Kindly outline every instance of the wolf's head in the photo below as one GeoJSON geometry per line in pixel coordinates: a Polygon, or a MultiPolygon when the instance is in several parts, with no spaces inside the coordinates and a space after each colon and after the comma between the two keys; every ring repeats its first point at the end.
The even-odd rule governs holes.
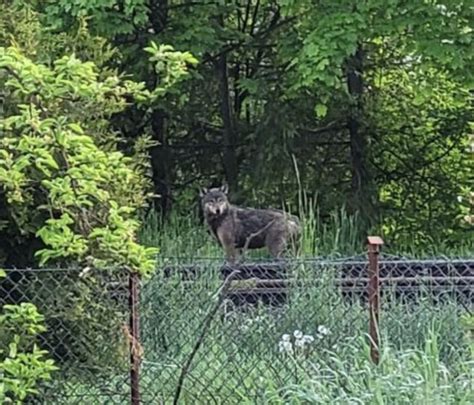
{"type": "Polygon", "coordinates": [[[228,187],[225,185],[218,188],[209,188],[211,189],[204,188],[200,190],[200,195],[202,208],[205,216],[210,218],[215,217],[219,217],[224,215],[228,212],[230,204],[227,195],[228,191],[228,187]]]}

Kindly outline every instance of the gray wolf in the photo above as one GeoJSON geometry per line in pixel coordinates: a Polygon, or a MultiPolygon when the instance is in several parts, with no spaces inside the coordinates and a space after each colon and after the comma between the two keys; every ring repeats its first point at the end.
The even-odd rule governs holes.
{"type": "Polygon", "coordinates": [[[266,247],[271,255],[275,258],[280,258],[290,242],[295,243],[301,231],[300,223],[298,218],[283,211],[272,209],[262,209],[244,208],[232,205],[228,198],[228,187],[225,185],[218,188],[204,188],[200,190],[200,198],[205,220],[211,232],[224,250],[228,261],[235,263],[239,254],[249,249],[256,249],[266,247]]]}

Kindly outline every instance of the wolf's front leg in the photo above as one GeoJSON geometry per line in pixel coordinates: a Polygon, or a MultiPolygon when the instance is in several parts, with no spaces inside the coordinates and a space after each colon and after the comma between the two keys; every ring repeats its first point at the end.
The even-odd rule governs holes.
{"type": "Polygon", "coordinates": [[[286,239],[284,235],[278,234],[270,234],[267,238],[266,242],[267,246],[268,249],[271,255],[274,259],[280,259],[282,256],[285,250],[287,243],[286,239]]]}
{"type": "Polygon", "coordinates": [[[229,263],[230,264],[236,264],[238,259],[238,252],[236,248],[232,245],[228,245],[224,246],[225,251],[226,259],[229,263]]]}
{"type": "Polygon", "coordinates": [[[217,230],[217,235],[220,242],[225,252],[226,260],[231,264],[235,264],[238,257],[238,253],[236,248],[234,239],[232,233],[226,230],[227,229],[217,230]]]}

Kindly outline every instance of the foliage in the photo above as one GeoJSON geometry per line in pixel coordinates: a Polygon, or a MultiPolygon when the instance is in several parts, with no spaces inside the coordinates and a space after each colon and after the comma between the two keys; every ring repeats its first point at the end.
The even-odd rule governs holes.
{"type": "MultiPolygon", "coordinates": [[[[146,160],[128,157],[116,151],[118,139],[108,122],[111,116],[124,109],[133,99],[137,104],[152,103],[185,75],[187,64],[196,63],[191,54],[174,52],[172,48],[153,44],[147,49],[156,68],[156,73],[164,75],[161,83],[149,92],[143,83],[137,83],[113,74],[103,75],[93,62],[82,62],[75,55],[63,56],[50,63],[40,63],[24,55],[22,49],[16,45],[0,48],[1,81],[6,92],[5,107],[0,123],[2,134],[0,153],[0,180],[4,193],[5,211],[1,219],[6,241],[27,240],[38,235],[44,247],[36,252],[40,264],[61,261],[65,263],[89,263],[97,266],[126,265],[144,274],[153,271],[155,249],[141,247],[134,239],[138,228],[137,211],[147,203],[149,186],[143,170],[147,165],[146,160]]],[[[146,138],[141,147],[149,147],[146,138]]]]}
{"type": "MultiPolygon", "coordinates": [[[[66,32],[86,17],[92,34],[106,36],[120,51],[122,59],[113,65],[151,83],[142,46],[151,40],[171,44],[177,49],[188,49],[200,58],[200,63],[185,82],[180,83],[146,114],[133,106],[120,115],[119,127],[128,138],[136,138],[144,126],[157,143],[151,149],[153,180],[156,192],[162,195],[161,206],[166,214],[172,203],[178,212],[188,212],[199,184],[229,182],[237,202],[258,205],[290,205],[296,209],[301,191],[316,199],[323,221],[328,221],[333,210],[345,206],[365,222],[368,216],[377,231],[383,230],[388,242],[408,244],[407,235],[414,233],[417,247],[425,249],[436,243],[456,244],[466,239],[466,207],[457,202],[457,196],[467,199],[471,166],[465,150],[471,116],[468,90],[472,81],[472,30],[469,26],[473,10],[464,2],[382,1],[376,0],[351,5],[340,1],[309,2],[305,0],[288,1],[250,0],[233,3],[203,3],[147,2],[136,0],[124,5],[120,2],[52,2],[38,7],[57,34],[66,32]],[[360,77],[360,94],[355,94],[348,77],[360,77]],[[348,130],[350,122],[358,124],[358,131],[348,130]],[[427,157],[412,167],[421,152],[427,157]]],[[[369,230],[361,226],[359,240],[369,230]]]]}
{"type": "Polygon", "coordinates": [[[383,73],[374,78],[374,90],[367,104],[370,108],[367,114],[373,141],[380,152],[371,159],[380,172],[378,179],[379,187],[379,200],[384,214],[383,233],[395,245],[409,240],[418,248],[428,241],[431,245],[435,243],[434,236],[446,241],[458,243],[464,236],[463,211],[458,199],[463,195],[472,171],[472,164],[466,152],[467,144],[466,134],[470,131],[469,96],[468,91],[437,70],[431,69],[426,70],[419,68],[407,68],[385,69],[383,73]],[[400,117],[409,116],[414,110],[418,113],[409,120],[402,121],[400,117]],[[413,153],[418,158],[412,159],[407,158],[413,153]]]}
{"type": "Polygon", "coordinates": [[[0,346],[5,349],[0,349],[0,401],[4,404],[12,403],[21,404],[29,395],[37,393],[37,384],[42,381],[49,380],[53,371],[57,369],[53,361],[47,358],[47,351],[40,349],[34,341],[38,334],[45,331],[44,318],[32,303],[24,303],[17,305],[3,305],[3,312],[0,316],[1,342],[0,346]]]}
{"type": "Polygon", "coordinates": [[[64,1],[46,1],[44,7],[47,13],[49,23],[53,26],[63,26],[65,22],[72,23],[81,17],[88,17],[91,21],[91,28],[102,34],[124,34],[131,33],[138,27],[142,27],[146,25],[148,8],[146,0],[136,0],[123,2],[112,0],[103,0],[92,3],[86,0],[73,2],[64,1]],[[65,13],[68,18],[64,19],[65,13]]]}
{"type": "MultiPolygon", "coordinates": [[[[300,246],[299,257],[311,258],[316,256],[333,257],[366,255],[366,241],[360,237],[361,233],[359,217],[348,214],[347,210],[343,208],[331,212],[328,218],[322,216],[321,212],[314,203],[305,202],[300,210],[300,217],[303,228],[300,246]]],[[[142,220],[143,224],[139,233],[139,239],[145,246],[160,246],[160,256],[173,258],[178,257],[186,258],[191,261],[195,258],[207,257],[212,258],[223,258],[223,251],[215,239],[193,213],[186,215],[173,213],[164,222],[155,211],[150,211],[142,220]]],[[[423,248],[414,244],[411,238],[407,240],[397,239],[396,243],[384,237],[385,244],[383,250],[387,254],[420,258],[424,259],[449,255],[453,257],[471,257],[474,247],[474,242],[472,238],[467,237],[458,244],[452,244],[447,241],[433,243],[423,248]]],[[[264,249],[248,252],[248,260],[268,258],[268,253],[264,249]]]]}
{"type": "Polygon", "coordinates": [[[149,271],[153,264],[152,257],[153,251],[148,251],[135,243],[133,233],[138,225],[133,219],[133,212],[144,204],[144,182],[137,171],[130,165],[131,161],[117,152],[106,152],[96,145],[93,138],[84,131],[71,109],[81,114],[92,112],[81,108],[81,104],[102,112],[105,116],[123,107],[125,94],[139,93],[142,89],[126,81],[122,86],[117,78],[99,82],[93,64],[82,63],[73,57],[65,57],[57,61],[53,69],[37,64],[26,58],[14,47],[0,49],[0,64],[7,73],[5,87],[10,91],[9,108],[0,123],[4,136],[2,140],[0,180],[6,193],[7,202],[11,208],[10,221],[5,224],[16,233],[35,234],[41,237],[46,247],[38,252],[41,264],[56,258],[73,258],[81,262],[89,255],[105,264],[109,255],[122,264],[128,263],[144,272],[149,271]]]}
{"type": "Polygon", "coordinates": [[[425,347],[417,350],[408,349],[402,350],[394,350],[389,347],[385,348],[380,367],[374,367],[368,358],[361,353],[368,353],[367,345],[362,342],[355,342],[352,347],[352,355],[348,358],[342,358],[333,353],[328,361],[318,361],[314,364],[315,374],[297,384],[289,384],[282,388],[271,386],[268,393],[268,401],[277,404],[289,403],[298,404],[303,403],[352,402],[382,404],[388,403],[395,404],[404,404],[408,402],[423,403],[468,404],[473,391],[469,386],[469,376],[466,368],[466,374],[458,377],[454,376],[451,369],[440,360],[436,334],[427,337],[425,347]]]}
{"type": "MultiPolygon", "coordinates": [[[[145,112],[165,95],[170,87],[183,80],[188,69],[197,62],[189,53],[175,51],[172,47],[151,42],[147,48],[146,62],[151,76],[158,82],[151,86],[133,81],[112,66],[121,57],[104,39],[89,34],[85,18],[79,21],[75,31],[56,35],[44,22],[44,16],[33,9],[34,3],[26,5],[16,1],[8,2],[0,17],[0,84],[2,91],[2,108],[0,116],[0,262],[8,267],[67,266],[85,270],[60,280],[61,272],[55,273],[47,280],[41,278],[42,273],[17,280],[18,274],[12,271],[0,285],[2,303],[33,301],[44,315],[47,329],[41,332],[41,340],[54,348],[50,355],[58,366],[71,369],[75,378],[86,378],[93,369],[96,376],[120,369],[128,355],[123,330],[125,299],[110,292],[110,285],[118,285],[119,293],[124,286],[124,267],[146,276],[154,270],[156,249],[142,246],[135,240],[139,225],[138,215],[152,196],[150,188],[148,150],[150,142],[145,131],[132,142],[124,143],[120,131],[111,124],[112,117],[133,105],[145,112]],[[109,271],[91,272],[93,266],[101,268],[110,267],[109,271]],[[104,340],[111,346],[104,350],[104,340]],[[72,367],[80,362],[83,368],[72,367]],[[67,327],[72,334],[63,333],[67,327]]],[[[10,365],[31,373],[31,388],[36,370],[26,368],[28,358],[20,356],[10,365]]],[[[44,353],[34,348],[30,357],[40,366],[44,353]]]]}
{"type": "MultiPolygon", "coordinates": [[[[368,230],[382,233],[390,252],[423,255],[472,252],[472,147],[468,151],[472,122],[472,9],[467,2],[379,0],[361,2],[289,0],[246,0],[236,2],[118,1],[114,0],[40,1],[5,0],[0,19],[0,86],[4,89],[0,149],[0,260],[11,266],[23,267],[38,264],[128,266],[145,274],[152,272],[154,251],[141,245],[160,247],[167,256],[213,256],[221,253],[190,210],[196,207],[197,186],[226,181],[232,185],[233,201],[250,205],[284,207],[299,213],[304,223],[303,255],[360,254],[368,230]],[[151,210],[140,230],[140,217],[152,195],[157,196],[163,214],[175,211],[164,222],[151,210]]],[[[450,306],[436,314],[437,336],[427,333],[433,312],[427,312],[420,322],[403,307],[393,308],[407,319],[389,339],[395,340],[395,353],[387,349],[384,368],[367,371],[367,347],[347,338],[338,357],[329,345],[313,361],[319,372],[309,367],[302,374],[304,387],[275,382],[268,367],[264,376],[245,372],[245,383],[252,385],[264,378],[269,398],[316,401],[323,394],[327,403],[358,395],[367,400],[367,390],[374,389],[373,400],[401,392],[406,401],[417,400],[425,389],[433,400],[463,399],[466,363],[449,362],[461,328],[450,306]],[[394,390],[383,388],[387,378],[397,381],[394,390]],[[405,351],[407,342],[415,348],[405,351]]],[[[64,296],[56,297],[42,290],[41,301],[52,305],[57,298],[59,315],[45,314],[48,329],[62,323],[73,329],[79,342],[87,329],[92,352],[82,355],[76,347],[68,350],[92,369],[116,365],[118,322],[111,296],[97,298],[97,291],[107,291],[110,273],[85,273],[66,282],[64,296]],[[112,352],[96,350],[104,340],[114,342],[112,352]]],[[[199,317],[181,308],[204,308],[210,296],[207,288],[193,302],[179,285],[154,285],[159,294],[150,313],[160,314],[168,307],[175,317],[173,344],[192,335],[199,317]]],[[[215,327],[210,352],[217,368],[234,355],[228,348],[241,349],[215,327]]],[[[240,342],[247,350],[244,369],[262,361],[253,337],[270,328],[251,324],[255,334],[240,342]]],[[[352,337],[356,326],[365,334],[365,319],[357,324],[357,311],[339,311],[348,322],[347,336],[352,337]]],[[[270,322],[272,327],[290,327],[308,307],[297,295],[295,311],[285,325],[270,322]]],[[[316,304],[327,304],[327,289],[310,291],[316,304]]],[[[217,386],[233,377],[223,373],[212,383],[217,386]]],[[[162,338],[150,353],[166,350],[162,338]]],[[[35,291],[38,284],[30,283],[22,291],[35,291]]],[[[150,324],[150,336],[163,330],[150,324]]],[[[303,330],[316,327],[310,320],[303,330]]],[[[337,313],[326,312],[333,321],[337,313]]],[[[159,357],[153,367],[163,365],[159,357]]]]}

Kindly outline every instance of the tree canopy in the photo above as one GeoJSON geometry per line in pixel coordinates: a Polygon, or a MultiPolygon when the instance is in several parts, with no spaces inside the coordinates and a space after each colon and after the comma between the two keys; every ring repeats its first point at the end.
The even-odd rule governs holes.
{"type": "MultiPolygon", "coordinates": [[[[114,244],[115,230],[137,230],[136,216],[150,192],[155,195],[155,206],[162,214],[188,212],[195,199],[197,186],[228,183],[236,203],[297,207],[302,195],[316,204],[323,218],[342,205],[362,218],[365,230],[378,229],[391,241],[408,240],[421,246],[437,240],[451,245],[465,239],[472,222],[472,102],[472,8],[466,1],[365,1],[252,0],[228,2],[200,1],[195,2],[131,0],[70,1],[38,2],[8,1],[0,25],[1,82],[6,91],[2,130],[8,134],[1,142],[2,222],[10,230],[6,241],[40,236],[39,259],[70,254],[54,247],[57,235],[69,239],[75,257],[100,256],[114,244]],[[148,189],[147,163],[152,187],[148,189]]],[[[136,263],[147,254],[136,245],[136,263]]]]}

